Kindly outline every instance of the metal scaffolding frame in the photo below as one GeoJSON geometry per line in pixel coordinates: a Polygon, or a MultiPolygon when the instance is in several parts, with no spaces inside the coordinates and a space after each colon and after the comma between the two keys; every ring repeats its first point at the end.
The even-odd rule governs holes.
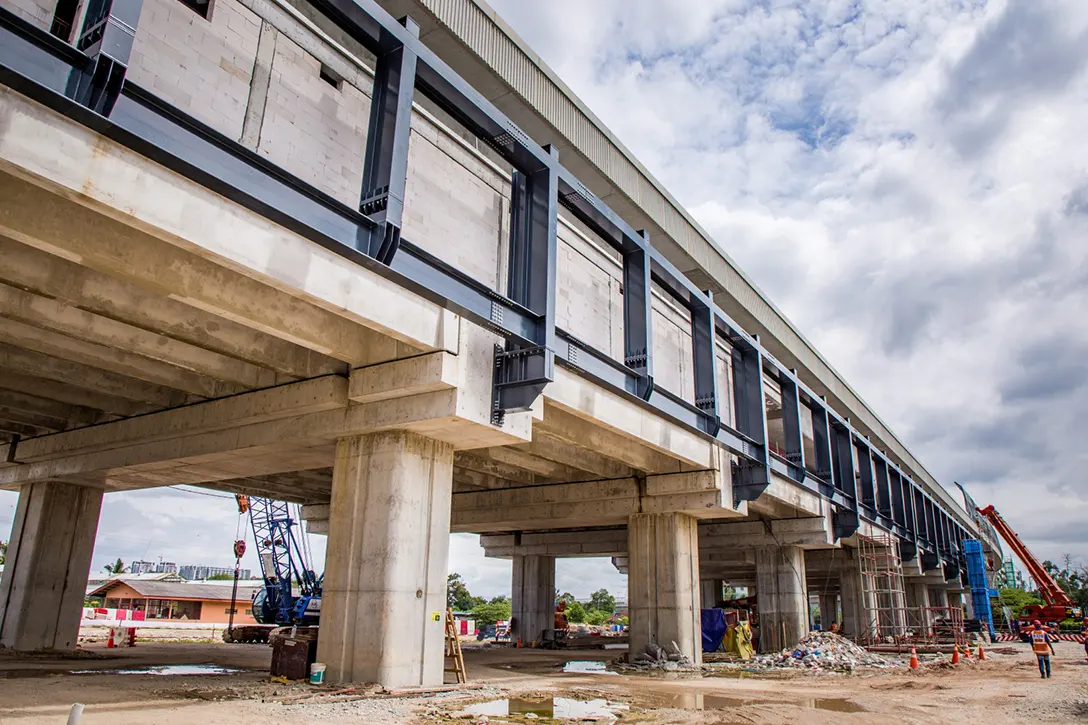
{"type": "Polygon", "coordinates": [[[857,559],[861,579],[860,583],[862,630],[859,634],[859,642],[865,644],[900,643],[906,635],[911,618],[907,607],[901,557],[896,539],[887,532],[868,536],[858,535],[857,559]]]}

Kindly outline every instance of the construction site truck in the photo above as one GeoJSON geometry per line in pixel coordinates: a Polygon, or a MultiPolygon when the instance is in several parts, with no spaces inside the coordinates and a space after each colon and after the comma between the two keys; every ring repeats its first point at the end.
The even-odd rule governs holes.
{"type": "Polygon", "coordinates": [[[1023,564],[1038,586],[1039,592],[1045,603],[1024,605],[1019,617],[1021,641],[1028,641],[1027,633],[1035,619],[1047,625],[1055,625],[1066,619],[1080,616],[1071,598],[1036,558],[993,506],[976,509],[978,513],[989,521],[1023,564]]]}

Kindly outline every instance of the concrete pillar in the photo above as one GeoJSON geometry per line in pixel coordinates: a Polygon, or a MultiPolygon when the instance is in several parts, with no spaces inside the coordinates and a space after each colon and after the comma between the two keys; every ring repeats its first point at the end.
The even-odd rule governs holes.
{"type": "Polygon", "coordinates": [[[628,520],[629,574],[628,583],[630,623],[629,635],[631,657],[636,656],[649,642],[664,647],[673,642],[696,664],[701,664],[701,616],[698,605],[699,565],[697,519],[683,513],[633,514],[628,520]]]}
{"type": "Polygon", "coordinates": [[[961,592],[957,591],[949,591],[946,593],[947,599],[947,604],[951,609],[956,610],[963,611],[963,596],[961,592]]]}
{"type": "Polygon", "coordinates": [[[809,617],[804,554],[800,547],[782,546],[756,549],[756,578],[758,591],[757,608],[759,614],[760,642],[761,651],[768,652],[791,647],[809,632],[809,617]]]}
{"type": "Polygon", "coordinates": [[[541,641],[543,629],[554,629],[555,593],[555,556],[533,556],[515,555],[512,561],[512,638],[515,642],[519,637],[527,647],[532,641],[541,641]]]}
{"type": "Polygon", "coordinates": [[[332,488],[318,659],[327,664],[330,682],[376,683],[389,687],[442,685],[444,673],[444,624],[452,485],[453,446],[405,431],[391,431],[340,439],[337,443],[332,488]]]}
{"type": "Polygon", "coordinates": [[[724,580],[718,579],[709,579],[700,581],[700,592],[701,608],[706,609],[715,608],[722,599],[722,595],[724,587],[724,580]]]}
{"type": "Polygon", "coordinates": [[[0,590],[0,647],[19,651],[75,649],[103,496],[102,490],[65,483],[48,481],[28,484],[21,487],[12,528],[0,590]]]}
{"type": "Polygon", "coordinates": [[[860,571],[855,565],[841,568],[839,575],[839,581],[841,601],[843,633],[856,641],[860,640],[868,635],[869,626],[868,615],[864,605],[861,587],[860,571]]]}
{"type": "Polygon", "coordinates": [[[919,628],[924,633],[929,631],[930,625],[928,612],[924,611],[929,607],[928,588],[924,582],[913,581],[908,579],[905,584],[906,605],[910,611],[910,626],[919,628]]]}
{"type": "Polygon", "coordinates": [[[933,587],[929,589],[928,594],[930,606],[935,607],[949,607],[949,602],[947,594],[947,590],[942,587],[933,587]]]}
{"type": "Polygon", "coordinates": [[[821,627],[822,630],[829,631],[833,623],[838,623],[838,595],[834,593],[821,593],[819,600],[821,627]]]}

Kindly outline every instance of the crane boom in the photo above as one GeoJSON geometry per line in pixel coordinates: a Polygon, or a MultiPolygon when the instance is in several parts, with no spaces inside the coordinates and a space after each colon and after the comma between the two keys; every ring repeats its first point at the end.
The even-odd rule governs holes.
{"type": "Polygon", "coordinates": [[[983,509],[977,509],[978,513],[987,519],[995,528],[1025,566],[1031,576],[1037,584],[1041,595],[1048,605],[1073,608],[1074,603],[1071,599],[1050,574],[1039,562],[1009,525],[1005,521],[991,504],[983,509]]]}

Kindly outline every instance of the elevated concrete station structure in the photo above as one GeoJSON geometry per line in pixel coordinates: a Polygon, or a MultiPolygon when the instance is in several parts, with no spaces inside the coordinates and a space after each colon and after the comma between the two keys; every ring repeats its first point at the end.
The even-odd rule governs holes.
{"type": "Polygon", "coordinates": [[[958,587],[962,539],[979,534],[972,520],[647,173],[483,4],[474,1],[272,0],[94,0],[85,6],[41,0],[0,0],[0,486],[21,492],[0,595],[0,645],[21,650],[72,647],[104,493],[181,483],[304,503],[309,530],[329,534],[319,653],[332,681],[370,681],[392,686],[440,683],[449,532],[479,532],[487,554],[512,558],[516,633],[529,641],[551,625],[556,556],[611,556],[628,571],[632,647],[672,641],[699,660],[699,607],[728,581],[755,589],[767,648],[795,640],[809,627],[808,593],[820,593],[859,637],[869,611],[855,549],[860,537],[879,538],[925,587],[958,587]]]}

